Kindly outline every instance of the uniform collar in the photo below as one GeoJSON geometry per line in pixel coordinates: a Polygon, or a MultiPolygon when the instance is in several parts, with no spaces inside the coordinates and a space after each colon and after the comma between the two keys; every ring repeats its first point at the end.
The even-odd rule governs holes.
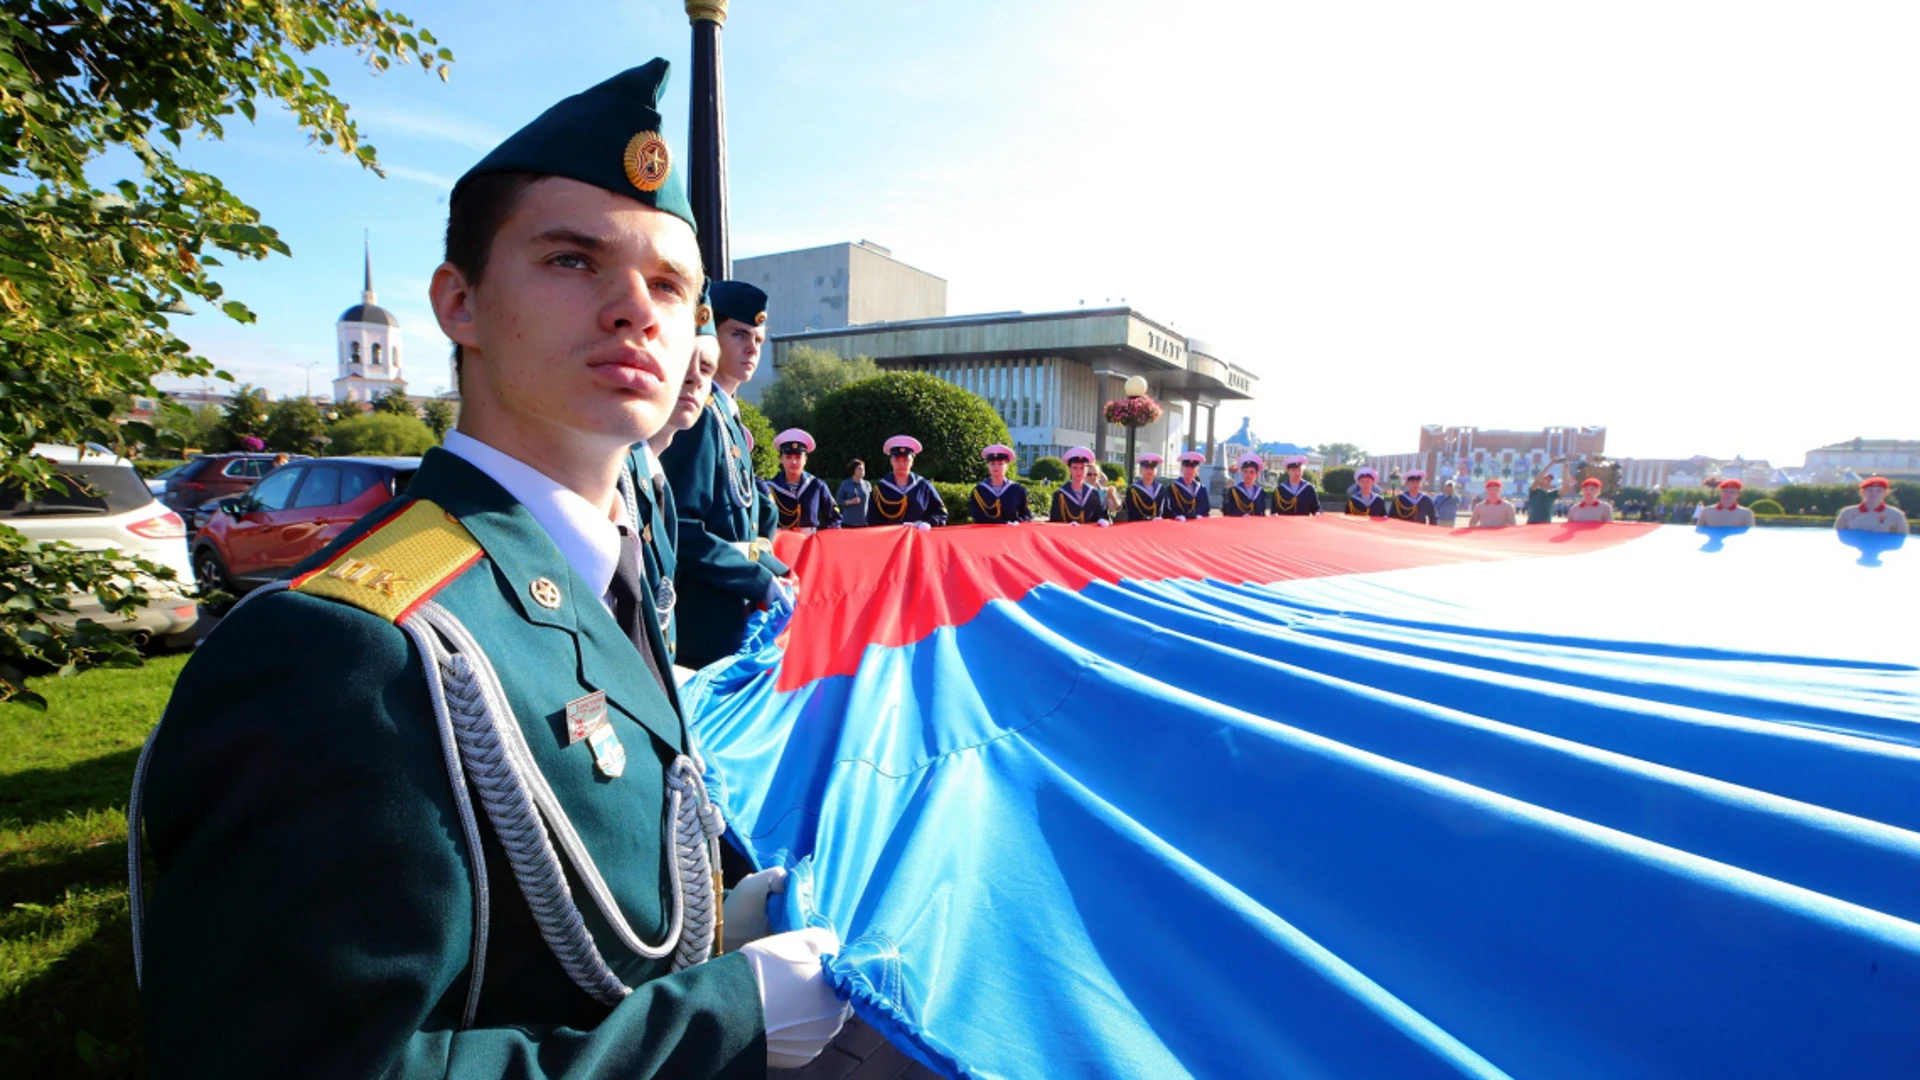
{"type": "Polygon", "coordinates": [[[457,430],[447,433],[443,448],[485,473],[520,503],[559,549],[563,557],[596,596],[604,600],[610,588],[620,556],[620,538],[617,524],[577,493],[526,464],[457,430]]]}
{"type": "Polygon", "coordinates": [[[521,621],[566,632],[574,640],[579,666],[577,677],[587,688],[607,691],[609,703],[677,750],[685,745],[679,715],[659,685],[647,676],[644,664],[635,663],[634,647],[598,593],[572,566],[530,510],[493,477],[461,455],[441,447],[428,450],[406,496],[431,501],[459,521],[483,548],[501,586],[501,593],[521,621]],[[560,603],[550,608],[531,600],[531,585],[543,577],[560,588],[560,603]]]}

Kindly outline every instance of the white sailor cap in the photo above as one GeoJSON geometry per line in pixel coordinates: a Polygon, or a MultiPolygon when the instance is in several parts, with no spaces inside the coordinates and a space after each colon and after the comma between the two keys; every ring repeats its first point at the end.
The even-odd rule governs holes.
{"type": "Polygon", "coordinates": [[[788,428],[775,435],[775,445],[781,454],[800,452],[812,453],[815,448],[815,441],[808,432],[797,428],[788,428]]]}
{"type": "Polygon", "coordinates": [[[1260,455],[1249,452],[1241,456],[1237,462],[1237,467],[1244,468],[1249,465],[1253,465],[1261,468],[1265,468],[1265,461],[1260,455]]]}
{"type": "Polygon", "coordinates": [[[1163,463],[1163,456],[1154,452],[1143,452],[1137,455],[1136,463],[1140,465],[1147,465],[1158,466],[1163,463]]]}
{"type": "Polygon", "coordinates": [[[904,449],[916,455],[920,454],[922,450],[922,444],[916,439],[907,435],[897,435],[888,439],[883,446],[886,452],[890,457],[896,449],[904,449]]]}
{"type": "Polygon", "coordinates": [[[1378,478],[1378,474],[1376,470],[1371,467],[1363,466],[1356,470],[1355,475],[1355,479],[1366,478],[1378,478]]]}
{"type": "Polygon", "coordinates": [[[1300,467],[1304,468],[1307,463],[1307,458],[1300,455],[1295,455],[1286,459],[1285,464],[1286,468],[1300,467]]]}
{"type": "Polygon", "coordinates": [[[1069,449],[1063,456],[1064,463],[1071,464],[1077,461],[1083,461],[1091,465],[1095,457],[1089,448],[1082,446],[1069,449]]]}
{"type": "Polygon", "coordinates": [[[1179,463],[1183,465],[1190,464],[1199,465],[1204,463],[1206,459],[1204,454],[1198,451],[1186,451],[1177,456],[1179,463]]]}
{"type": "Polygon", "coordinates": [[[1424,480],[1426,476],[1425,470],[1415,469],[1407,472],[1403,475],[1403,480],[1424,480]]]}

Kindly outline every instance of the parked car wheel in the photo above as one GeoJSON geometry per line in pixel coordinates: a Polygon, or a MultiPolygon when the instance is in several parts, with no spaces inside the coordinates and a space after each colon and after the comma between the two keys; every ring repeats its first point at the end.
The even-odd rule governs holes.
{"type": "Polygon", "coordinates": [[[212,548],[202,546],[194,552],[193,564],[196,586],[201,596],[206,597],[222,592],[230,598],[225,601],[202,600],[200,605],[215,614],[224,612],[238,597],[238,589],[231,581],[219,556],[212,548]]]}

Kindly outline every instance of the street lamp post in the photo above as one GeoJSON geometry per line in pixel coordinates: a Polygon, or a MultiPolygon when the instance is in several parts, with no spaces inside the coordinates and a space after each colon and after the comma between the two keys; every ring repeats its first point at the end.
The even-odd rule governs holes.
{"type": "MultiPolygon", "coordinates": [[[[1129,486],[1133,482],[1135,468],[1137,427],[1128,424],[1126,447],[1126,475],[1129,486]]],[[[1139,398],[1147,393],[1147,382],[1143,377],[1136,375],[1128,378],[1123,385],[1123,393],[1130,398],[1139,398]]]]}
{"type": "Polygon", "coordinates": [[[685,0],[685,9],[692,27],[692,77],[688,149],[689,163],[689,195],[697,226],[698,240],[707,276],[716,279],[730,278],[731,271],[727,229],[727,161],[723,70],[721,56],[721,29],[728,14],[728,0],[685,0]]]}

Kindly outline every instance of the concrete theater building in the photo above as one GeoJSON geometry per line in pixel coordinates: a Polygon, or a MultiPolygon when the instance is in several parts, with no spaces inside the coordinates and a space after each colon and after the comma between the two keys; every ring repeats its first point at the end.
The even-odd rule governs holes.
{"type": "Polygon", "coordinates": [[[771,361],[775,376],[790,351],[806,345],[844,357],[867,356],[886,370],[926,372],[982,396],[998,411],[1008,425],[1021,468],[1077,445],[1090,446],[1104,461],[1123,461],[1127,431],[1104,420],[1104,402],[1120,397],[1127,377],[1141,375],[1165,413],[1160,421],[1137,432],[1136,451],[1157,451],[1169,457],[1191,447],[1216,457],[1216,410],[1224,401],[1252,399],[1257,376],[1218,356],[1216,350],[1124,305],[1038,313],[1010,312],[945,316],[945,281],[892,260],[886,249],[865,242],[739,260],[734,275],[766,289],[770,295],[771,361]],[[837,285],[833,275],[846,266],[845,285],[837,285]]]}

